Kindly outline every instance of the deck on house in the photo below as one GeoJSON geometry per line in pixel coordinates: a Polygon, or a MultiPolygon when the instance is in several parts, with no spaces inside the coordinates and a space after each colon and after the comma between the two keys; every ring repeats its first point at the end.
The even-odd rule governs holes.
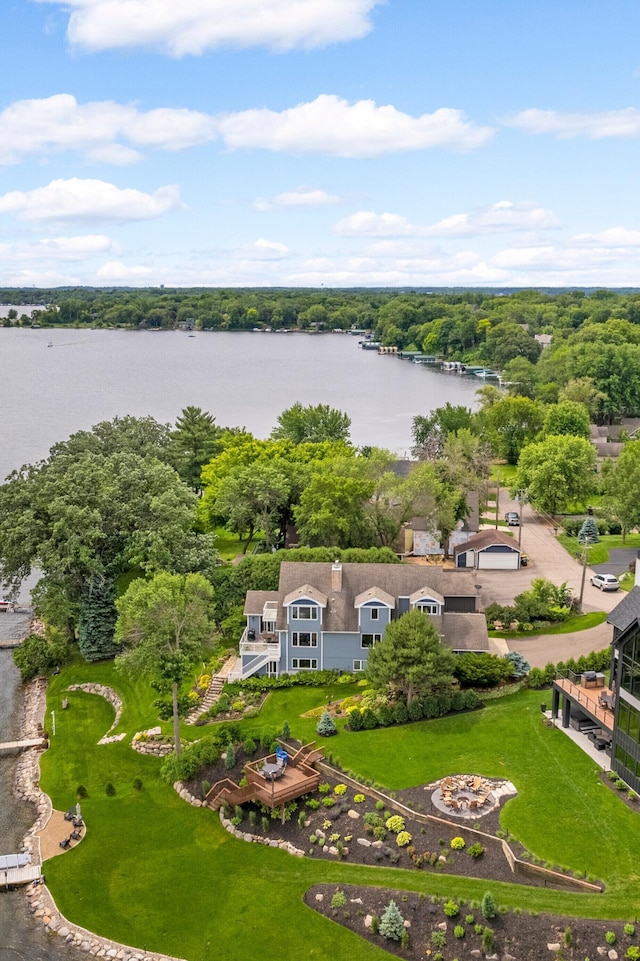
{"type": "Polygon", "coordinates": [[[614,700],[614,694],[608,687],[601,687],[596,689],[583,687],[567,678],[556,678],[554,685],[567,695],[596,721],[612,733],[614,726],[614,712],[613,707],[604,706],[602,702],[604,696],[613,706],[614,700]]]}

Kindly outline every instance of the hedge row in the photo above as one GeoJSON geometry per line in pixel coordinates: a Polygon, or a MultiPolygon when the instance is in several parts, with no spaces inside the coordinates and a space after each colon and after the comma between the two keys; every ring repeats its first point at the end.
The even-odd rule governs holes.
{"type": "Polygon", "coordinates": [[[538,689],[550,686],[555,679],[558,671],[571,671],[577,674],[587,671],[604,671],[610,667],[611,655],[611,650],[607,648],[601,651],[581,656],[576,660],[572,658],[565,662],[561,661],[556,664],[548,663],[543,669],[534,667],[530,669],[528,676],[528,686],[533,689],[538,689]]]}
{"type": "Polygon", "coordinates": [[[435,695],[421,700],[415,699],[408,705],[401,701],[394,706],[383,705],[374,710],[368,707],[363,710],[356,708],[349,712],[348,730],[352,731],[369,730],[381,727],[440,717],[453,712],[475,709],[481,706],[481,700],[474,690],[458,691],[451,694],[435,695]]]}

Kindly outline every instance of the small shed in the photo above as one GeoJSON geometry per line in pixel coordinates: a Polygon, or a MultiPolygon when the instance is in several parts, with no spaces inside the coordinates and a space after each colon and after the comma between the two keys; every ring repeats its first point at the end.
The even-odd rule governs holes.
{"type": "Polygon", "coordinates": [[[521,552],[517,544],[511,536],[499,530],[486,530],[475,535],[466,542],[455,547],[454,552],[455,567],[462,568],[512,570],[519,569],[521,552]]]}

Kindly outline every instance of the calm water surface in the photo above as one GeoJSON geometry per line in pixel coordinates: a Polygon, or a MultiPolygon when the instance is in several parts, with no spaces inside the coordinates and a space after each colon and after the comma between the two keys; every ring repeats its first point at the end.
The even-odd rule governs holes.
{"type": "MultiPolygon", "coordinates": [[[[410,451],[412,418],[447,403],[473,405],[477,379],[448,375],[358,347],[356,337],[341,335],[202,333],[105,331],[0,329],[0,402],[3,413],[0,478],[21,465],[45,457],[51,445],[76,431],[117,415],[151,415],[160,421],[173,423],[183,407],[191,404],[213,413],[220,425],[243,426],[261,438],[269,435],[280,412],[299,400],[303,405],[325,403],[347,412],[352,420],[351,440],[357,445],[379,445],[402,455],[410,451]]],[[[66,961],[79,955],[50,939],[28,913],[23,893],[0,893],[0,961],[66,961]]],[[[16,852],[21,838],[33,820],[32,806],[18,803],[11,793],[15,761],[0,758],[0,854],[16,852]]],[[[19,679],[9,652],[0,651],[0,740],[15,736],[19,703],[19,679]]],[[[0,636],[13,637],[18,625],[15,615],[0,614],[0,636]]]]}
{"type": "Polygon", "coordinates": [[[213,333],[155,332],[0,329],[0,396],[3,412],[3,444],[0,450],[0,475],[44,456],[53,442],[117,414],[150,415],[163,422],[174,422],[183,407],[191,404],[213,413],[220,425],[243,426],[261,438],[269,435],[280,412],[299,400],[303,405],[325,403],[347,412],[352,420],[351,437],[356,445],[380,445],[402,455],[410,450],[412,417],[449,402],[473,405],[478,378],[446,374],[393,357],[359,349],[356,336],[339,335],[213,333]]]}

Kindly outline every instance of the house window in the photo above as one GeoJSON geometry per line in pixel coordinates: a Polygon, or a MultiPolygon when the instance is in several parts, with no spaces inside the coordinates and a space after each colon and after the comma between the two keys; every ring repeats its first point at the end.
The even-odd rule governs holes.
{"type": "Polygon", "coordinates": [[[362,634],[361,639],[361,648],[371,648],[382,639],[380,634],[368,634],[362,634]]]}
{"type": "Polygon", "coordinates": [[[422,602],[417,605],[417,609],[421,611],[424,614],[438,614],[438,606],[436,602],[432,601],[422,602]]]}
{"type": "Polygon", "coordinates": [[[378,607],[374,607],[370,609],[370,616],[371,620],[378,620],[379,618],[380,612],[380,608],[378,607]]]}
{"type": "Polygon", "coordinates": [[[360,660],[353,660],[353,671],[358,672],[362,671],[366,669],[367,661],[362,659],[360,660]]]}
{"type": "Polygon", "coordinates": [[[305,670],[317,670],[317,659],[313,658],[292,658],[292,669],[305,670]]]}
{"type": "Polygon", "coordinates": [[[291,607],[291,615],[292,619],[306,620],[315,619],[316,616],[314,607],[307,605],[295,605],[291,607]]]}
{"type": "Polygon", "coordinates": [[[292,632],[292,646],[297,647],[317,647],[318,637],[317,632],[292,632]]]}

